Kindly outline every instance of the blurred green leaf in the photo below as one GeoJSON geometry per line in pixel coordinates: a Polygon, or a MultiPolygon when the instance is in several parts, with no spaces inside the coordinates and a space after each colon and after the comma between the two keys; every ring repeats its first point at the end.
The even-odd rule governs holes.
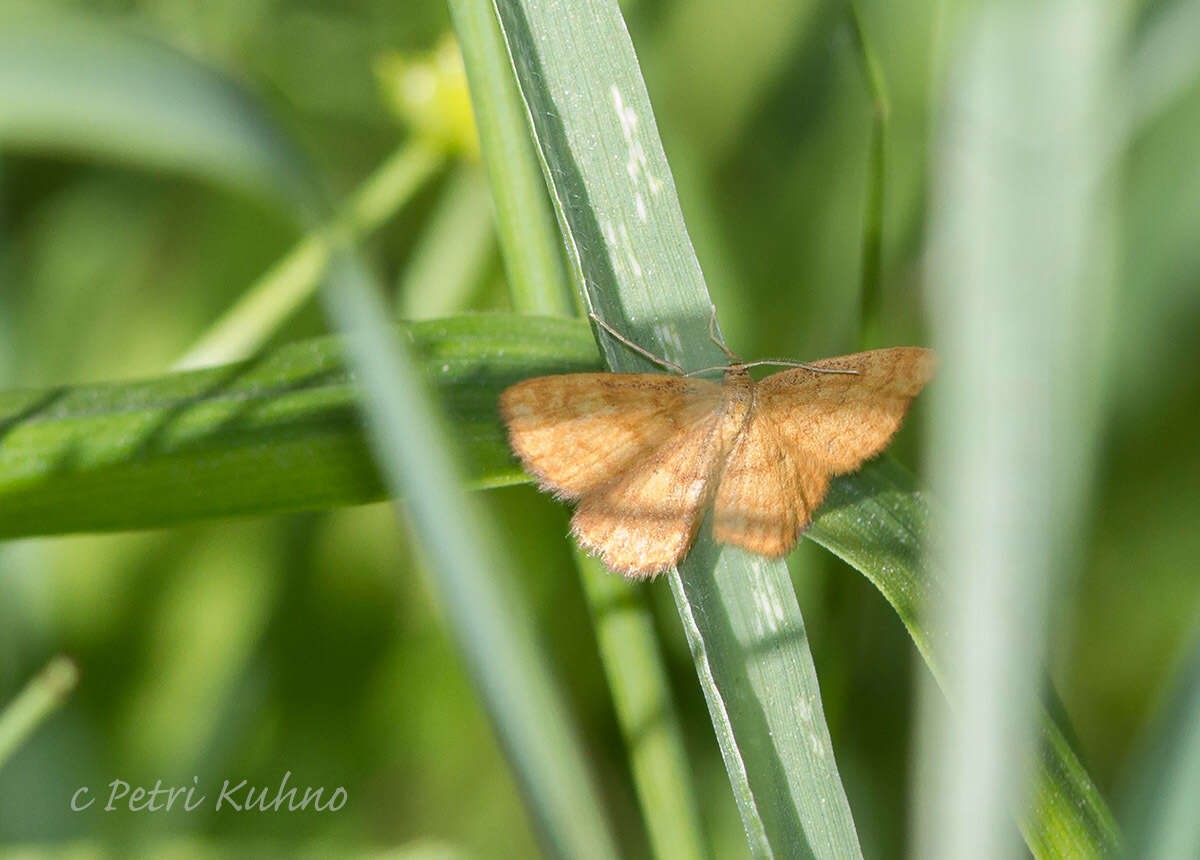
{"type": "Polygon", "coordinates": [[[490,192],[483,170],[478,164],[464,163],[456,166],[450,173],[438,199],[436,207],[423,227],[408,264],[404,270],[395,295],[399,318],[410,320],[443,317],[469,309],[482,281],[482,273],[493,252],[495,235],[490,192]]]}
{"type": "Polygon", "coordinates": [[[890,107],[882,71],[872,43],[865,31],[865,26],[854,0],[846,0],[846,8],[862,73],[871,96],[872,109],[865,216],[863,226],[859,340],[862,349],[876,346],[873,328],[878,326],[882,299],[883,227],[888,121],[890,107]]]}
{"type": "Polygon", "coordinates": [[[732,4],[723,0],[693,0],[687,4],[669,5],[662,10],[663,24],[654,59],[671,70],[660,74],[664,105],[686,121],[688,135],[696,146],[720,159],[753,122],[753,113],[791,61],[796,44],[802,44],[826,7],[810,0],[760,0],[752,4],[732,4]],[[677,74],[683,68],[688,74],[677,74]]]}
{"type": "Polygon", "coordinates": [[[567,279],[561,249],[561,238],[547,202],[536,148],[532,145],[522,103],[492,2],[484,0],[449,0],[448,4],[466,68],[473,108],[496,212],[496,228],[511,290],[524,296],[526,307],[536,307],[547,313],[565,312],[564,289],[567,279]]]}
{"type": "Polygon", "coordinates": [[[1112,143],[1119,152],[1142,132],[1194,85],[1200,75],[1200,53],[1194,49],[1200,34],[1200,5],[1190,0],[1176,0],[1176,2],[1159,4],[1154,10],[1152,19],[1134,41],[1122,82],[1124,86],[1120,133],[1112,143]]]}
{"type": "Polygon", "coordinates": [[[77,684],[79,673],[75,663],[64,657],[56,657],[24,688],[14,700],[5,704],[0,709],[0,768],[5,761],[38,726],[45,719],[66,700],[77,684]]]}
{"type": "Polygon", "coordinates": [[[1040,696],[1043,664],[1060,596],[1074,567],[1101,434],[1114,246],[1104,152],[1118,35],[1114,5],[1055,1],[986,4],[967,13],[945,85],[929,218],[930,256],[927,279],[935,344],[943,361],[937,384],[930,390],[932,485],[941,505],[935,556],[943,598],[924,606],[942,635],[937,667],[952,709],[931,691],[920,712],[917,854],[933,856],[1007,857],[1017,850],[1018,836],[1008,821],[1015,808],[1028,848],[1038,857],[1102,857],[1116,850],[1118,833],[1093,786],[1047,769],[1061,758],[1045,752],[1066,743],[1047,731],[1040,696]]]}
{"type": "Polygon", "coordinates": [[[181,172],[227,185],[291,211],[303,219],[314,219],[323,208],[311,177],[292,144],[268,120],[251,97],[218,72],[168,48],[77,17],[55,14],[0,12],[0,145],[42,152],[64,152],[110,159],[138,167],[181,172]]]}
{"type": "Polygon", "coordinates": [[[1198,643],[1177,677],[1169,699],[1143,739],[1123,794],[1123,821],[1129,834],[1130,849],[1128,856],[1153,860],[1168,860],[1200,856],[1200,816],[1195,815],[1200,801],[1200,647],[1198,643]]]}
{"type": "Polygon", "coordinates": [[[323,293],[328,315],[346,335],[347,357],[362,385],[366,434],[391,494],[402,497],[430,563],[431,578],[483,700],[490,708],[498,733],[543,834],[555,854],[567,858],[615,858],[616,849],[575,732],[526,614],[518,605],[509,584],[515,579],[505,542],[473,496],[466,492],[448,422],[434,402],[409,352],[385,323],[386,311],[376,289],[354,259],[342,253],[331,260],[331,283],[323,293]]]}

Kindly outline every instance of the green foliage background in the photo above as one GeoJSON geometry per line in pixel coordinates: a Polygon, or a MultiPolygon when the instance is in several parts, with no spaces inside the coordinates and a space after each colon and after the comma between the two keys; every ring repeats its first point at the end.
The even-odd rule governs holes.
{"type": "MultiPolygon", "coordinates": [[[[416,843],[472,856],[528,856],[538,845],[513,778],[417,566],[422,562],[385,505],[214,523],[136,534],[28,539],[0,544],[0,702],[60,651],[76,658],[83,678],[71,701],[0,769],[0,845],[175,843],[191,848],[322,845],[337,853],[416,843]],[[338,815],[68,815],[68,797],[81,784],[101,793],[107,781],[219,784],[225,777],[273,787],[287,770],[298,784],[345,786],[351,801],[338,815]]],[[[623,5],[696,247],[729,343],[742,355],[812,358],[860,347],[859,284],[872,106],[843,6],[835,4],[640,1],[623,5]]],[[[1077,545],[1081,578],[1056,609],[1050,671],[1092,775],[1109,798],[1119,795],[1141,736],[1197,635],[1200,455],[1192,430],[1200,416],[1200,169],[1200,94],[1193,83],[1141,132],[1121,165],[1114,382],[1106,393],[1100,469],[1077,545]]],[[[41,152],[0,152],[0,387],[6,389],[130,379],[161,373],[297,239],[277,213],[203,182],[41,152]]],[[[377,74],[382,57],[426,55],[450,28],[442,0],[318,2],[132,0],[59,4],[163,41],[222,71],[262,99],[341,199],[415,132],[396,113],[377,74]]],[[[806,541],[790,562],[821,684],[825,713],[865,855],[903,857],[911,786],[910,726],[915,675],[925,671],[901,622],[864,578],[806,541]]],[[[635,857],[649,853],[582,590],[564,537],[568,510],[527,486],[490,490],[481,496],[516,548],[518,577],[504,583],[533,608],[621,840],[635,857]]],[[[911,1],[861,4],[890,95],[881,305],[867,330],[875,344],[926,343],[921,307],[931,126],[930,81],[940,54],[935,4],[911,1]]],[[[451,153],[409,204],[369,237],[367,251],[406,314],[508,308],[504,271],[492,240],[479,239],[478,265],[452,276],[465,248],[427,239],[451,197],[481,180],[470,154],[451,153]],[[462,283],[448,300],[428,283],[462,283]]],[[[706,831],[719,857],[744,855],[746,840],[666,583],[645,586],[670,669],[706,831]]],[[[274,338],[279,344],[326,332],[320,311],[310,303],[274,338]]],[[[920,403],[892,453],[919,473],[920,403]]]]}

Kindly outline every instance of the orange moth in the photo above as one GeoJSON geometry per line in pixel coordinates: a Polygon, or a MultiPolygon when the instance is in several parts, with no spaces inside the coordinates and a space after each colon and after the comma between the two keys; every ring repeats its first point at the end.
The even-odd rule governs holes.
{"type": "Polygon", "coordinates": [[[580,373],[532,378],[504,390],[498,403],[514,452],[543,489],[578,503],[570,527],[582,546],[601,557],[608,567],[629,577],[653,577],[685,557],[709,508],[713,510],[713,539],[767,556],[781,557],[794,547],[825,495],[832,476],[852,472],[887,447],[913,399],[931,378],[937,361],[933,350],[911,347],[874,350],[802,364],[790,362],[741,362],[733,353],[720,381],[698,378],[636,346],[593,315],[597,323],[632,349],[673,370],[675,374],[580,373]],[[792,365],[757,382],[750,375],[749,368],[764,363],[792,365]]]}

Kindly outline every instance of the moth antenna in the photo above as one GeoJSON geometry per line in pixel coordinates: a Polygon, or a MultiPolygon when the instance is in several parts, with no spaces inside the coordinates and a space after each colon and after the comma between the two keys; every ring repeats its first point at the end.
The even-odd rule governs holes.
{"type": "MultiPolygon", "coordinates": [[[[859,375],[859,371],[851,369],[831,368],[818,366],[805,363],[786,360],[759,360],[748,363],[737,363],[731,367],[739,369],[748,369],[754,367],[768,365],[774,365],[801,368],[806,369],[812,372],[821,373],[847,375],[859,375]]],[[[689,372],[685,375],[690,377],[708,372],[729,370],[731,366],[713,366],[689,372]]]]}
{"type": "Polygon", "coordinates": [[[848,375],[858,375],[859,371],[851,369],[822,367],[802,362],[787,360],[781,360],[765,359],[739,365],[744,368],[767,365],[786,366],[806,369],[813,372],[848,375]]]}
{"type": "Polygon", "coordinates": [[[618,332],[595,313],[589,311],[589,317],[599,326],[617,341],[651,361],[683,376],[688,375],[681,366],[663,357],[655,355],[618,332]]]}
{"type": "Polygon", "coordinates": [[[709,334],[710,338],[727,356],[734,364],[742,364],[741,358],[730,350],[724,342],[717,337],[716,330],[717,307],[713,304],[709,324],[709,334]]]}

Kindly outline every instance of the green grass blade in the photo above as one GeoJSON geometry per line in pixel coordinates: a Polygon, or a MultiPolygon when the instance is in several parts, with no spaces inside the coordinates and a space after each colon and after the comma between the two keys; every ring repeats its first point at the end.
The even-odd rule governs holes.
{"type": "Polygon", "coordinates": [[[480,689],[544,835],[556,854],[568,858],[611,858],[617,856],[581,750],[532,630],[513,604],[504,583],[513,578],[503,543],[465,488],[452,452],[449,435],[420,375],[385,320],[384,306],[364,273],[359,273],[352,259],[343,255],[334,257],[331,282],[323,294],[330,315],[347,337],[347,355],[362,383],[368,436],[391,493],[405,496],[408,511],[428,553],[443,608],[455,631],[475,684],[480,689]]]}
{"type": "Polygon", "coordinates": [[[866,33],[862,17],[854,0],[846,0],[846,7],[858,58],[872,100],[872,116],[867,177],[867,195],[863,228],[860,309],[860,340],[864,349],[874,345],[873,331],[878,325],[882,299],[883,253],[883,224],[885,201],[887,133],[890,108],[882,69],[866,33]]]}
{"type": "Polygon", "coordinates": [[[618,720],[629,751],[630,765],[654,855],[663,860],[698,860],[708,855],[677,715],[650,610],[643,592],[604,568],[602,563],[577,548],[575,554],[587,595],[602,660],[618,720]]]}
{"type": "Polygon", "coordinates": [[[496,226],[511,289],[525,296],[524,306],[540,308],[543,313],[568,313],[571,305],[564,305],[564,285],[568,281],[562,258],[560,236],[547,202],[537,151],[531,143],[524,109],[492,4],[486,0],[449,0],[448,4],[465,65],[482,152],[496,208],[496,226]]]}
{"type": "Polygon", "coordinates": [[[68,698],[78,682],[78,669],[72,661],[64,657],[56,657],[48,663],[38,675],[31,680],[15,699],[0,710],[0,767],[36,728],[42,722],[68,698]]]}
{"type": "MultiPolygon", "coordinates": [[[[294,343],[247,362],[128,383],[0,392],[0,536],[134,529],[169,525],[204,518],[355,504],[384,498],[383,487],[365,446],[357,411],[360,389],[345,366],[342,340],[330,337],[294,343]]],[[[483,315],[412,324],[405,332],[454,423],[459,443],[468,448],[470,477],[475,486],[496,485],[527,480],[511,458],[494,406],[502,388],[530,375],[598,369],[599,363],[589,329],[578,321],[483,315]]]]}
{"type": "Polygon", "coordinates": [[[1196,647],[1180,675],[1175,690],[1144,741],[1125,793],[1123,811],[1130,844],[1129,856],[1151,860],[1165,860],[1200,856],[1200,817],[1195,814],[1200,805],[1200,647],[1196,647]]]}
{"type": "MultiPolygon", "coordinates": [[[[987,4],[969,18],[952,73],[948,74],[940,146],[935,150],[929,288],[935,337],[943,365],[931,392],[934,489],[945,509],[939,519],[939,553],[944,599],[930,607],[945,643],[940,662],[954,715],[931,696],[921,708],[918,855],[928,856],[1008,857],[1017,849],[1008,810],[1030,805],[1033,822],[1050,822],[1057,801],[1040,781],[1029,784],[1029,764],[1037,761],[1038,740],[1060,743],[1039,733],[1041,669],[1053,604],[1067,584],[1065,573],[1072,569],[1102,419],[1099,411],[1111,251],[1101,167],[1111,68],[1112,8],[1104,4],[1046,3],[987,4]]],[[[1081,831],[1082,845],[1062,833],[1025,830],[1027,844],[1038,856],[1095,856],[1112,846],[1081,831]]]]}
{"type": "MultiPolygon", "coordinates": [[[[638,65],[615,2],[572,4],[499,0],[497,8],[567,240],[569,257],[590,308],[638,344],[693,368],[722,363],[724,357],[706,335],[710,301],[686,231],[638,65]]],[[[860,854],[850,810],[835,765],[803,625],[786,566],[716,547],[703,534],[685,563],[669,577],[695,660],[752,850],[759,855],[802,853],[845,856],[860,854]]],[[[608,338],[600,340],[609,365],[614,370],[647,370],[647,363],[608,338]]]]}
{"type": "MultiPolygon", "coordinates": [[[[654,856],[662,858],[703,858],[706,853],[694,788],[663,659],[644,592],[609,572],[577,548],[574,555],[594,625],[599,653],[612,695],[614,709],[627,747],[633,781],[654,856]]],[[[465,38],[487,42],[471,51],[472,60],[489,63],[474,80],[486,79],[490,90],[501,90],[506,98],[491,105],[497,120],[481,129],[481,144],[486,154],[521,152],[520,157],[489,158],[492,173],[505,172],[505,181],[494,184],[497,217],[511,222],[502,234],[509,239],[520,234],[521,243],[504,247],[510,272],[556,272],[560,282],[556,290],[549,282],[510,282],[514,308],[525,313],[574,315],[578,303],[563,264],[563,248],[527,121],[494,13],[483,4],[460,6],[460,18],[487,13],[488,23],[467,29],[465,38]],[[524,231],[525,223],[556,225],[552,235],[540,229],[524,231]]],[[[476,101],[486,101],[486,92],[476,94],[476,101]]]]}

